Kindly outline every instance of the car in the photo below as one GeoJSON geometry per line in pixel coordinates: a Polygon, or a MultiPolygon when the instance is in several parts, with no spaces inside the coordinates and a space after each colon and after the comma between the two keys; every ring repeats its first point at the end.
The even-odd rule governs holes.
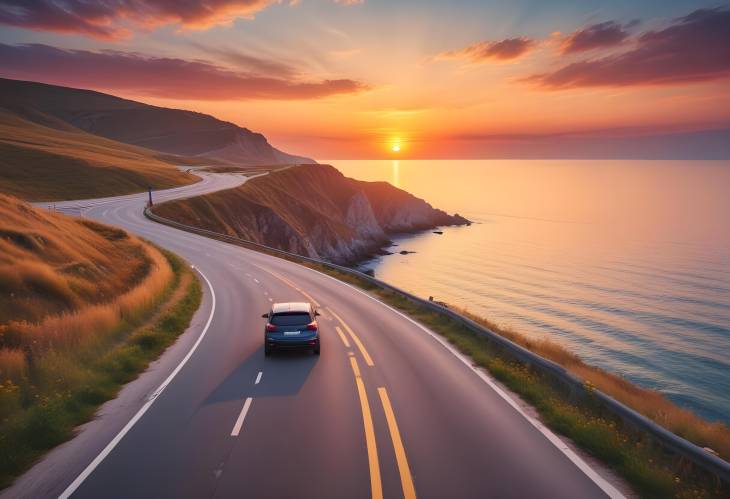
{"type": "Polygon", "coordinates": [[[264,350],[265,356],[269,356],[274,350],[293,349],[308,349],[318,356],[320,352],[320,340],[317,319],[315,318],[321,314],[309,303],[305,302],[289,302],[285,303],[274,303],[269,311],[261,316],[267,320],[264,332],[264,350]]]}

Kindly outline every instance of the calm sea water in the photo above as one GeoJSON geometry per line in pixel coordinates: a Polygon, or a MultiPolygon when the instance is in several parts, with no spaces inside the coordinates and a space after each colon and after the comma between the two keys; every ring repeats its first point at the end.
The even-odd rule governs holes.
{"type": "Polygon", "coordinates": [[[472,227],[445,228],[443,236],[430,233],[397,238],[398,249],[413,250],[416,254],[386,256],[368,263],[378,277],[419,295],[453,303],[534,337],[548,337],[566,346],[589,363],[621,375],[645,387],[657,389],[676,402],[712,420],[730,421],[730,162],[694,161],[557,161],[486,160],[474,161],[366,161],[330,160],[344,175],[363,180],[386,180],[448,211],[459,213],[476,222],[472,227]]]}

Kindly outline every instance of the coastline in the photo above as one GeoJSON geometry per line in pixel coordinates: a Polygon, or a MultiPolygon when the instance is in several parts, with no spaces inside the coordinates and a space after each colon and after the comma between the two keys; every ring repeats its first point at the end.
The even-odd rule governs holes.
{"type": "MultiPolygon", "coordinates": [[[[460,351],[473,359],[475,368],[484,368],[539,412],[544,423],[571,439],[574,444],[589,452],[614,469],[640,491],[650,496],[678,495],[697,490],[723,496],[725,484],[713,470],[718,466],[723,471],[728,465],[720,456],[728,455],[728,430],[724,425],[710,424],[691,414],[691,421],[681,415],[686,413],[650,390],[643,390],[625,382],[617,384],[619,400],[612,398],[611,389],[607,395],[587,377],[570,373],[564,368],[552,369],[548,365],[561,366],[561,360],[546,360],[562,353],[560,349],[549,352],[539,350],[550,345],[519,344],[523,340],[513,333],[467,313],[448,309],[439,304],[423,300],[384,283],[352,272],[346,268],[281,251],[237,238],[185,225],[157,216],[147,210],[144,215],[157,222],[292,261],[361,289],[365,293],[430,328],[460,351]],[[663,420],[658,425],[632,408],[621,404],[621,391],[640,395],[637,400],[643,400],[645,394],[657,395],[663,401],[656,416],[661,416],[668,406],[673,416],[678,409],[680,418],[663,420]],[[680,439],[660,426],[666,423],[679,423],[680,436],[695,443],[680,439]],[[709,449],[709,440],[721,445],[718,452],[709,449]],[[571,381],[566,385],[560,372],[566,373],[571,381]],[[667,446],[668,441],[681,443],[679,447],[667,446]],[[621,412],[632,415],[629,421],[625,419],[621,412]],[[689,455],[693,456],[688,463],[683,459],[689,455]]],[[[602,373],[612,379],[621,379],[606,373],[602,373]]],[[[568,354],[569,360],[577,357],[568,354]]]]}

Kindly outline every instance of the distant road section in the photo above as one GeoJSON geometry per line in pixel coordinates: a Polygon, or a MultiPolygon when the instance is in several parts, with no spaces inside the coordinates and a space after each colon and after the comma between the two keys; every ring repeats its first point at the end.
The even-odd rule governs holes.
{"type": "MultiPolygon", "coordinates": [[[[206,297],[192,328],[151,371],[159,377],[146,393],[123,397],[116,411],[107,410],[76,439],[48,455],[54,466],[42,462],[4,495],[67,496],[82,498],[197,498],[202,497],[311,498],[431,498],[538,497],[573,498],[622,497],[620,493],[555,436],[530,417],[495,384],[440,339],[406,317],[351,286],[291,262],[153,223],[142,216],[146,194],[82,202],[57,203],[55,208],[122,227],[182,256],[207,278],[206,297]],[[311,301],[320,309],[322,356],[296,353],[263,357],[263,313],[278,301],[311,301]],[[104,439],[89,436],[95,424],[97,433],[109,435],[104,439]],[[154,391],[161,381],[167,382],[162,391],[154,391]]],[[[157,201],[229,188],[246,180],[240,176],[203,174],[201,183],[155,194],[157,201]]]]}

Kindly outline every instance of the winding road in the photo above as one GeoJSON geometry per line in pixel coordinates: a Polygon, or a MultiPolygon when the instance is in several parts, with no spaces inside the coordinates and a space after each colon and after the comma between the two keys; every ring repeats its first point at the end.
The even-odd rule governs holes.
{"type": "MultiPolygon", "coordinates": [[[[83,428],[79,437],[54,450],[3,496],[98,498],[288,498],[425,498],[544,497],[567,498],[622,497],[621,492],[522,408],[488,377],[436,335],[396,311],[351,286],[291,262],[150,222],[142,215],[146,194],[56,204],[56,209],[122,227],[182,256],[204,276],[205,299],[189,330],[149,371],[101,410],[96,420],[83,428]],[[293,353],[264,357],[262,313],[277,301],[311,301],[320,308],[322,356],[293,353]]],[[[191,196],[235,186],[245,180],[242,176],[203,174],[201,183],[155,194],[155,201],[191,196]]]]}

